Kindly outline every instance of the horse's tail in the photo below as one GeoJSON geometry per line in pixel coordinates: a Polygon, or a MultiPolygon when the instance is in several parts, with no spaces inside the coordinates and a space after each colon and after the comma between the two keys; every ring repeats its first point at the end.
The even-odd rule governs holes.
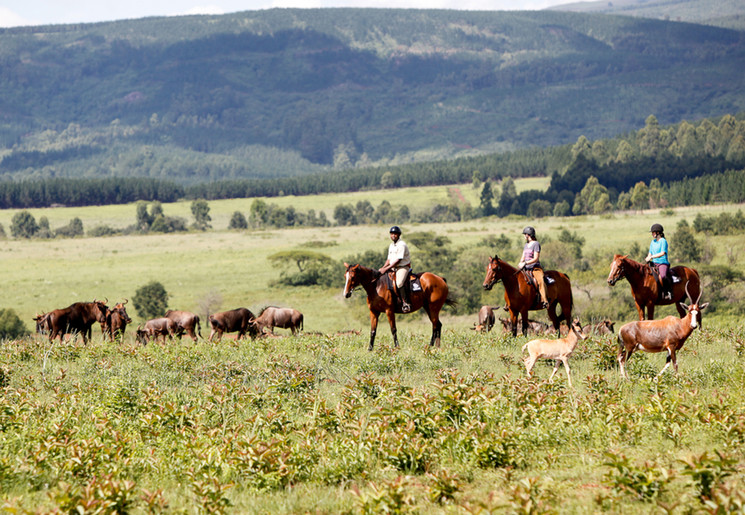
{"type": "Polygon", "coordinates": [[[445,305],[452,307],[456,307],[458,304],[457,300],[452,297],[448,296],[445,302],[445,305]]]}

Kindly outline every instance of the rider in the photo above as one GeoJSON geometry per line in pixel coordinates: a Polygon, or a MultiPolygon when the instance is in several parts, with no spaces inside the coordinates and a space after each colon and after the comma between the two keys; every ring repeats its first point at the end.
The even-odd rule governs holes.
{"type": "Polygon", "coordinates": [[[668,273],[670,265],[668,257],[668,244],[665,238],[663,226],[658,223],[651,225],[650,232],[652,233],[653,239],[650,245],[649,251],[645,259],[646,262],[652,262],[657,266],[663,290],[662,299],[669,300],[672,298],[670,280],[668,273]]]}
{"type": "Polygon", "coordinates": [[[522,259],[518,265],[518,269],[531,271],[537,283],[541,298],[542,304],[542,308],[547,308],[548,304],[544,279],[544,273],[539,261],[541,249],[541,245],[536,239],[535,228],[528,226],[523,229],[522,233],[525,237],[526,243],[523,252],[522,259]]]}
{"type": "Polygon", "coordinates": [[[392,242],[389,246],[387,259],[383,267],[379,269],[380,274],[385,274],[388,270],[393,269],[395,273],[396,283],[402,302],[402,312],[407,313],[411,311],[410,298],[410,288],[407,279],[411,266],[410,254],[408,247],[404,241],[400,239],[402,232],[398,226],[392,226],[389,231],[392,242]]]}

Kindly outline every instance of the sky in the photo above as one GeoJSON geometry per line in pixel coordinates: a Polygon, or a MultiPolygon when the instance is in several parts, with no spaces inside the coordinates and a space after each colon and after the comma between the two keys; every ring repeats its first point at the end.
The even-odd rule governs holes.
{"type": "Polygon", "coordinates": [[[291,8],[361,7],[374,8],[403,8],[481,10],[539,10],[550,6],[569,3],[573,0],[0,0],[0,27],[97,22],[158,16],[171,16],[197,14],[225,14],[239,11],[268,9],[276,7],[291,8]]]}

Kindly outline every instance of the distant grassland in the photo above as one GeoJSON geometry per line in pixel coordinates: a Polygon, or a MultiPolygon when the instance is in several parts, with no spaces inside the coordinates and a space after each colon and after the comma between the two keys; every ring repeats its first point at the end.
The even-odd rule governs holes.
{"type": "MultiPolygon", "coordinates": [[[[95,298],[107,298],[111,302],[132,298],[138,288],[152,280],[162,282],[170,296],[169,308],[198,311],[201,300],[216,295],[222,299],[221,310],[243,306],[256,311],[267,305],[292,306],[304,312],[308,331],[367,330],[370,321],[360,291],[349,300],[341,297],[343,278],[339,276],[337,289],[271,287],[270,283],[279,277],[280,270],[272,267],[267,257],[281,251],[309,247],[338,261],[368,250],[380,253],[381,263],[364,263],[380,267],[388,242],[387,225],[235,231],[226,230],[229,217],[235,209],[247,213],[252,199],[210,202],[214,230],[203,232],[44,240],[18,240],[10,238],[0,242],[0,268],[4,277],[0,308],[13,308],[30,328],[33,314],[95,298]]],[[[586,239],[584,256],[593,256],[593,287],[604,291],[608,264],[614,252],[627,252],[635,242],[644,247],[649,244],[649,226],[654,222],[662,222],[670,236],[679,220],[684,218],[691,222],[697,213],[734,212],[742,206],[723,205],[674,209],[671,214],[662,215],[659,210],[641,213],[531,220],[515,217],[503,219],[493,217],[448,224],[403,224],[404,235],[425,231],[448,237],[456,247],[478,246],[488,236],[508,235],[517,249],[522,228],[529,223],[537,228],[539,237],[555,238],[565,228],[586,239]]],[[[387,196],[394,205],[405,201],[413,211],[447,199],[449,187],[444,187],[311,197],[285,197],[266,199],[281,205],[293,205],[298,211],[329,209],[338,204],[367,199],[375,206],[387,196]]],[[[79,215],[87,230],[100,223],[120,227],[134,223],[134,205],[87,208],[60,208],[31,210],[35,217],[47,216],[53,229],[79,215]]],[[[719,249],[713,262],[743,268],[738,260],[745,256],[745,241],[740,237],[716,237],[719,249]]],[[[166,215],[191,218],[189,201],[163,205],[166,215]]],[[[472,317],[445,314],[445,330],[472,325],[472,317]]],[[[430,325],[421,316],[399,317],[402,327],[412,326],[428,333],[430,325]]],[[[469,184],[457,186],[472,205],[480,193],[469,184]]],[[[8,234],[12,211],[0,211],[0,220],[8,234]]],[[[502,303],[502,287],[495,288],[492,303],[502,303]]],[[[386,322],[380,336],[388,337],[386,322]]],[[[491,250],[485,246],[484,262],[491,250]]],[[[129,314],[139,322],[132,307],[129,314]]],[[[415,265],[417,248],[412,248],[415,265]]]]}

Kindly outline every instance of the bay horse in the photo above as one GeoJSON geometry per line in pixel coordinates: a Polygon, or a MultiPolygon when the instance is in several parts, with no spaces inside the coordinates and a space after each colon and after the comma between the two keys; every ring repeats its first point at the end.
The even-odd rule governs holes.
{"type": "MultiPolygon", "coordinates": [[[[352,265],[346,263],[345,282],[343,293],[345,298],[349,298],[356,286],[362,286],[367,294],[367,302],[370,313],[371,327],[369,346],[368,350],[372,352],[379,318],[381,313],[385,312],[388,318],[395,347],[398,347],[397,333],[395,314],[402,312],[394,293],[390,290],[384,277],[378,270],[365,267],[359,264],[352,265]]],[[[442,324],[439,319],[440,311],[445,304],[453,306],[457,303],[449,297],[449,290],[445,279],[432,273],[426,272],[419,275],[421,290],[411,292],[410,301],[412,313],[422,308],[427,314],[433,327],[430,345],[440,347],[441,331],[442,324]]]]}
{"type": "Polygon", "coordinates": [[[500,280],[504,283],[506,307],[509,311],[513,337],[517,337],[517,319],[520,314],[523,335],[527,335],[529,322],[528,311],[547,309],[549,317],[558,336],[561,319],[570,324],[573,299],[570,280],[566,274],[552,270],[544,271],[544,275],[548,280],[546,286],[546,293],[549,304],[548,308],[542,308],[536,286],[530,284],[522,272],[495,255],[489,261],[483,286],[484,290],[489,290],[500,280]],[[557,304],[561,307],[561,316],[557,316],[556,311],[557,304]]]}
{"type": "Polygon", "coordinates": [[[620,279],[625,277],[630,285],[640,320],[645,320],[645,308],[647,319],[654,319],[654,306],[674,304],[681,318],[685,317],[688,311],[679,305],[687,296],[691,302],[700,296],[701,291],[699,275],[695,269],[683,266],[670,267],[670,273],[679,277],[681,281],[672,283],[672,292],[671,299],[667,300],[661,298],[660,289],[657,279],[650,266],[633,260],[624,255],[616,254],[611,262],[609,275],[607,281],[611,287],[620,279]],[[690,295],[686,290],[686,285],[690,286],[690,295]]]}

